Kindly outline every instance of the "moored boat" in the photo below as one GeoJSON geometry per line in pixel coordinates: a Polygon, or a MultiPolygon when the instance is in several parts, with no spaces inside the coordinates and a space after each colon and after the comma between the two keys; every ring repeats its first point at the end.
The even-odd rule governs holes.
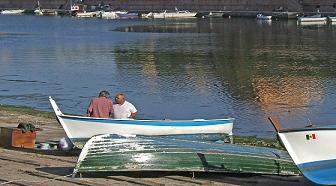
{"type": "Polygon", "coordinates": [[[170,11],[166,10],[162,12],[151,12],[145,16],[148,18],[163,18],[161,19],[168,18],[188,18],[195,17],[197,13],[198,12],[190,12],[186,10],[182,11],[181,11],[176,8],[175,7],[175,11],[170,11]]]}
{"type": "Polygon", "coordinates": [[[119,14],[127,14],[127,12],[125,11],[107,11],[109,12],[104,11],[102,12],[100,12],[99,17],[103,19],[115,19],[119,18],[118,15],[119,14]]]}
{"type": "Polygon", "coordinates": [[[321,14],[315,14],[317,15],[309,16],[298,17],[298,22],[301,22],[299,23],[304,22],[327,22],[327,17],[322,17],[321,14]]]}
{"type": "Polygon", "coordinates": [[[215,119],[207,120],[203,119],[185,120],[142,120],[120,119],[97,118],[69,115],[63,114],[53,99],[49,96],[49,100],[59,122],[62,126],[65,132],[74,145],[81,148],[84,142],[85,142],[94,135],[103,134],[116,134],[139,135],[152,135],[156,136],[161,135],[170,135],[193,134],[227,134],[232,135],[233,122],[234,118],[220,119],[215,119]]]}
{"type": "Polygon", "coordinates": [[[329,22],[334,23],[336,23],[336,17],[329,16],[328,18],[329,22]]]}
{"type": "Polygon", "coordinates": [[[142,15],[137,12],[117,12],[116,14],[119,19],[135,19],[140,18],[140,15],[142,15]]]}
{"type": "Polygon", "coordinates": [[[268,15],[264,15],[260,13],[261,14],[257,14],[256,18],[260,20],[271,20],[272,18],[272,16],[268,15]]]}
{"type": "Polygon", "coordinates": [[[15,9],[17,10],[5,10],[1,11],[1,14],[6,15],[18,15],[23,14],[25,10],[19,9],[15,9]]]}
{"type": "Polygon", "coordinates": [[[281,141],[287,150],[294,162],[305,177],[313,182],[318,184],[329,185],[336,185],[336,149],[334,143],[336,140],[336,126],[316,127],[309,127],[297,129],[282,129],[277,119],[273,118],[269,118],[275,129],[281,141]]]}

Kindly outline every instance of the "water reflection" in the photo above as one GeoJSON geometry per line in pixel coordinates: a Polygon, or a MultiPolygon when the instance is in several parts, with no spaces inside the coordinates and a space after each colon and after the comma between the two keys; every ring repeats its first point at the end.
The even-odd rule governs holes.
{"type": "MultiPolygon", "coordinates": [[[[254,118],[253,123],[266,123],[267,116],[276,115],[286,119],[286,123],[291,123],[292,127],[298,127],[307,121],[296,122],[307,117],[312,118],[319,117],[313,114],[314,107],[319,107],[323,104],[326,88],[321,78],[326,75],[334,76],[329,69],[323,67],[335,54],[329,50],[323,50],[323,57],[320,49],[326,46],[322,43],[329,38],[325,36],[319,37],[317,46],[315,33],[310,33],[300,30],[294,22],[275,22],[271,24],[258,23],[261,29],[256,29],[252,26],[253,21],[246,24],[240,23],[230,20],[229,26],[223,23],[213,24],[212,31],[216,31],[216,35],[209,35],[197,36],[197,40],[193,40],[195,36],[184,35],[183,38],[178,36],[162,41],[162,38],[152,38],[143,40],[143,43],[135,42],[133,46],[140,46],[127,50],[121,46],[116,49],[116,61],[119,69],[130,72],[130,68],[125,68],[125,64],[139,65],[145,76],[143,80],[149,91],[159,92],[167,97],[172,97],[185,94],[189,95],[188,99],[197,100],[204,104],[193,104],[212,110],[223,110],[222,113],[228,113],[239,119],[239,123],[249,127],[253,130],[255,126],[250,125],[250,117],[254,118]],[[271,31],[277,30],[276,34],[271,31]],[[288,31],[293,34],[287,35],[288,31]]],[[[320,31],[330,35],[328,27],[320,31]]],[[[176,32],[181,32],[178,27],[176,32]]],[[[157,28],[151,25],[151,29],[157,28]]],[[[162,31],[160,25],[158,30],[162,31]]],[[[189,33],[189,28],[185,31],[189,33]]],[[[132,31],[140,31],[136,29],[132,31]]]]}

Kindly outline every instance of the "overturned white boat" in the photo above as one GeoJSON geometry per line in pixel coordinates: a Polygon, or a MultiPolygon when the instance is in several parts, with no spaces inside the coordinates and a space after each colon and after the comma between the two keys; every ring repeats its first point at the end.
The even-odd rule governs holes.
{"type": "Polygon", "coordinates": [[[268,118],[271,122],[276,130],[279,137],[281,141],[287,150],[294,162],[305,177],[313,182],[318,184],[329,185],[336,185],[336,150],[334,142],[336,141],[336,126],[318,127],[310,127],[298,129],[282,129],[279,122],[274,118],[268,118]]]}
{"type": "Polygon", "coordinates": [[[104,134],[136,135],[147,135],[151,136],[166,135],[197,134],[227,134],[232,135],[233,122],[234,118],[220,119],[215,119],[207,120],[203,119],[187,120],[141,120],[119,119],[97,118],[69,115],[63,114],[53,99],[49,96],[49,100],[51,104],[59,122],[62,126],[65,132],[74,145],[81,148],[88,139],[95,135],[104,134]]]}

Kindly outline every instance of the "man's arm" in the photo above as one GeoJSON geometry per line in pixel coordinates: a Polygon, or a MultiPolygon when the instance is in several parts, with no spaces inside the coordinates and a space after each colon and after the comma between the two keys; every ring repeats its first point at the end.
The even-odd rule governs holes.
{"type": "Polygon", "coordinates": [[[91,100],[89,105],[87,109],[87,116],[89,116],[90,117],[92,113],[93,109],[93,107],[92,100],[91,100]]]}
{"type": "Polygon", "coordinates": [[[131,113],[130,117],[134,119],[136,118],[137,112],[132,112],[134,113],[131,113]]]}

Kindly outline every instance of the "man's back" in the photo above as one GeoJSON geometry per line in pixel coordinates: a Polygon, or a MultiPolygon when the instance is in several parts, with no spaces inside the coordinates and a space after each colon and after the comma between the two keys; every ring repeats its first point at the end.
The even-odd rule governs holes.
{"type": "Polygon", "coordinates": [[[113,112],[113,104],[111,100],[105,97],[95,97],[97,98],[93,98],[91,101],[87,111],[89,116],[91,117],[108,118],[113,112]]]}

